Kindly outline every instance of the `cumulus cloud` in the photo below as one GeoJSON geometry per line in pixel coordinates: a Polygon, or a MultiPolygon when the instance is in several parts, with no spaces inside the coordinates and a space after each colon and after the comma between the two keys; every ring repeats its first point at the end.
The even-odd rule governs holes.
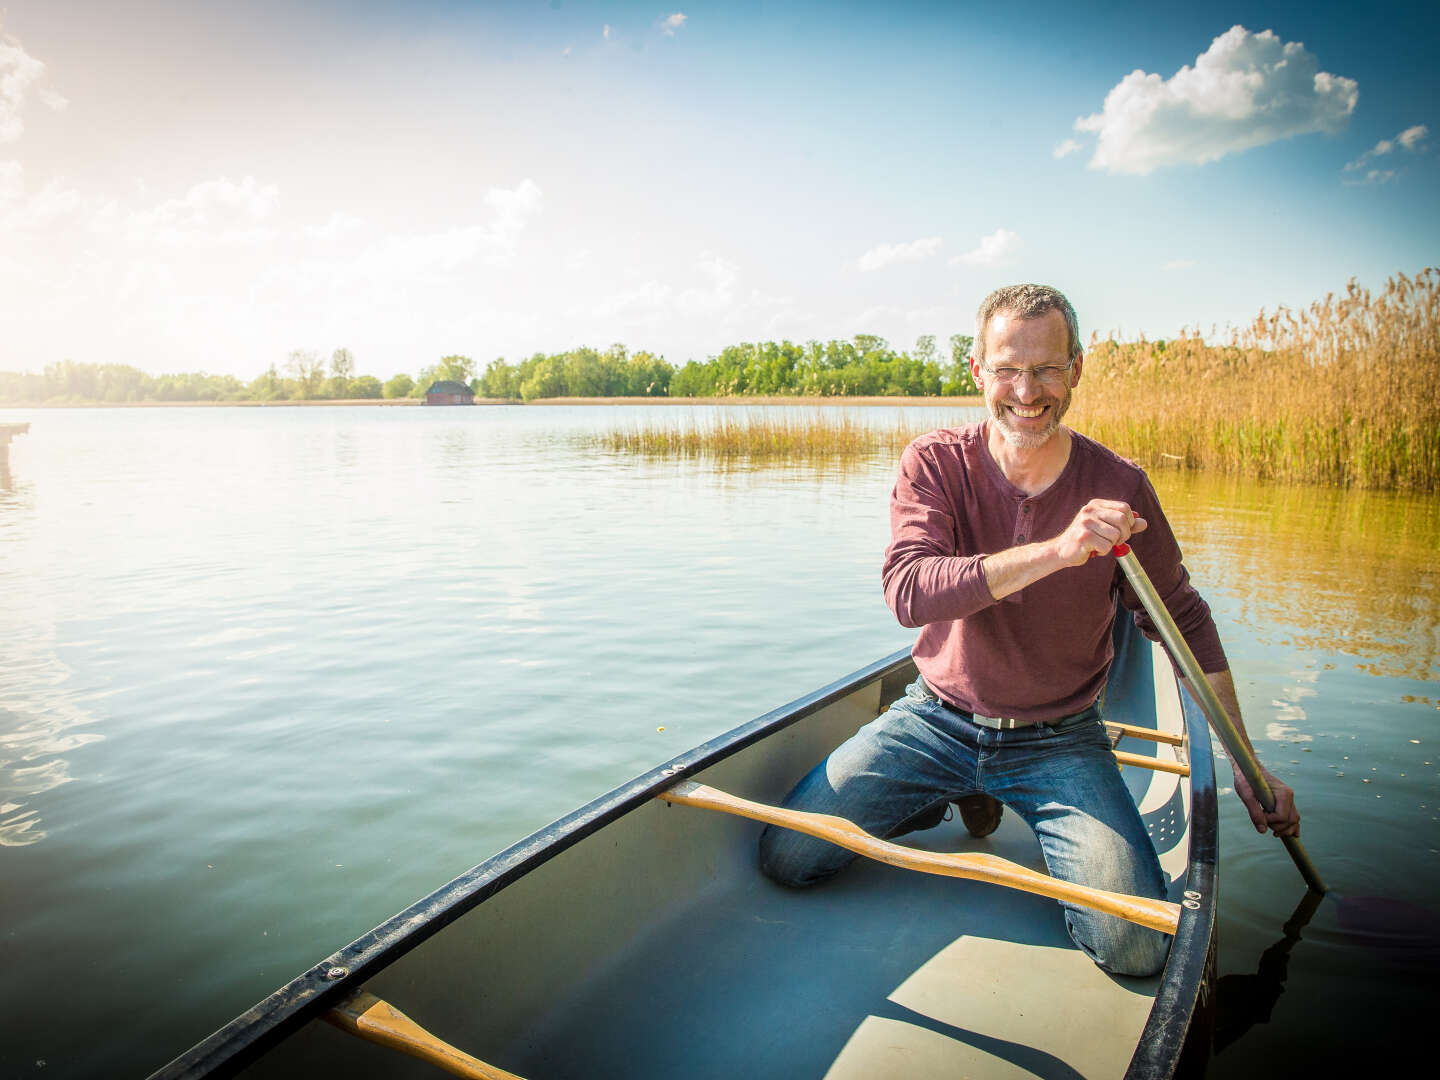
{"type": "Polygon", "coordinates": [[[966,264],[971,265],[994,265],[1005,260],[1020,247],[1020,237],[1012,231],[1001,227],[982,239],[976,248],[968,252],[950,258],[950,265],[966,264]]]}
{"type": "Polygon", "coordinates": [[[1343,170],[1348,172],[1361,170],[1376,158],[1386,156],[1399,149],[1406,152],[1420,152],[1429,133],[1427,125],[1420,124],[1409,127],[1391,139],[1382,139],[1371,149],[1367,151],[1354,161],[1346,164],[1343,170]]]}
{"type": "Polygon", "coordinates": [[[674,36],[685,24],[688,17],[684,14],[679,12],[670,15],[661,21],[660,25],[662,32],[665,36],[674,36]]]}
{"type": "Polygon", "coordinates": [[[1052,156],[1056,159],[1061,159],[1083,149],[1082,144],[1073,138],[1067,138],[1055,146],[1052,152],[1052,156]]]}
{"type": "MultiPolygon", "coordinates": [[[[45,75],[46,65],[28,54],[19,41],[8,36],[0,36],[0,142],[12,142],[19,139],[24,130],[22,113],[26,100],[35,84],[45,75]]],[[[42,102],[52,109],[63,110],[69,102],[54,90],[43,89],[36,91],[42,102]]]]}
{"type": "Polygon", "coordinates": [[[863,272],[874,271],[896,263],[919,261],[937,254],[942,244],[941,237],[928,237],[905,243],[888,244],[882,243],[863,254],[858,261],[858,269],[863,272]]]}
{"type": "Polygon", "coordinates": [[[1312,132],[1336,133],[1346,125],[1358,101],[1357,81],[1319,70],[1317,59],[1298,42],[1284,42],[1269,29],[1255,35],[1238,24],[1214,40],[1208,50],[1168,79],[1136,69],[1107,93],[1102,112],[1076,119],[1075,130],[1099,137],[1089,167],[1143,176],[1160,167],[1203,163],[1289,137],[1312,132]]]}

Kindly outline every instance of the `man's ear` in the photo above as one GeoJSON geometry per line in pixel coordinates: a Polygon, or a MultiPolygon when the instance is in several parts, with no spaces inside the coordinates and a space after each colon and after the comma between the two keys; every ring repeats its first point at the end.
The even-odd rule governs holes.
{"type": "Polygon", "coordinates": [[[1070,384],[1072,388],[1077,385],[1080,380],[1083,368],[1084,358],[1083,350],[1076,354],[1071,372],[1070,384]]]}
{"type": "Polygon", "coordinates": [[[983,386],[980,366],[973,351],[969,358],[969,366],[972,378],[977,388],[983,389],[983,386]]]}

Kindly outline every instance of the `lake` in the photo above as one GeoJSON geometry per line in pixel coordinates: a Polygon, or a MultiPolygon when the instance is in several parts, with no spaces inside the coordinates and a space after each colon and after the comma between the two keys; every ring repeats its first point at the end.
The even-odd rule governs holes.
{"type": "MultiPolygon", "coordinates": [[[[654,764],[909,643],[883,603],[878,576],[895,461],[760,468],[629,458],[580,446],[583,433],[663,418],[686,424],[707,410],[649,407],[0,409],[0,421],[30,422],[0,473],[0,990],[0,1077],[143,1076],[317,960],[492,853],[654,764]]],[[[1423,1026],[1440,949],[1440,568],[1440,499],[1285,487],[1162,471],[1153,475],[1195,578],[1220,622],[1250,730],[1263,760],[1296,788],[1308,851],[1334,891],[1302,928],[1290,919],[1306,890],[1279,844],[1252,832],[1221,763],[1220,1047],[1211,1073],[1242,1077],[1328,1073],[1346,1056],[1429,1049],[1423,1026]]],[[[854,408],[867,424],[954,425],[976,411],[854,408]]]]}

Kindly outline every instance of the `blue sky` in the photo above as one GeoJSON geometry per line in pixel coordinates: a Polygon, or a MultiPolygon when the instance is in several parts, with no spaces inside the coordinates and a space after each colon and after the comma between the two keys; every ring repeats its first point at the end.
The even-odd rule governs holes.
{"type": "Polygon", "coordinates": [[[0,6],[0,370],[35,369],[59,359],[254,376],[295,349],[351,348],[360,370],[386,377],[456,351],[480,361],[618,342],[682,363],[743,340],[881,335],[907,349],[918,335],[968,332],[980,297],[999,284],[1032,279],[1059,285],[1075,301],[1084,330],[1156,336],[1246,323],[1263,308],[1307,305],[1355,277],[1369,287],[1440,261],[1439,6],[1243,3],[1169,13],[1163,5],[686,3],[125,3],[36,0],[0,6]]]}

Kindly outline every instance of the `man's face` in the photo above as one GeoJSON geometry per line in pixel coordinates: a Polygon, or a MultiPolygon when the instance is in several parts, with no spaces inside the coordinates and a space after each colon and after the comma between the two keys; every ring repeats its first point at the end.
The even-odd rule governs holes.
{"type": "Polygon", "coordinates": [[[1018,449],[1038,449],[1052,439],[1071,403],[1073,385],[1079,380],[1083,357],[1077,357],[1070,372],[1055,379],[1040,379],[1030,373],[1039,368],[1063,368],[1069,363],[1067,327],[1062,313],[1052,310],[1035,319],[1025,320],[1003,311],[992,316],[985,330],[985,361],[983,366],[972,361],[972,374],[982,391],[992,419],[1008,443],[1018,449]],[[991,374],[987,369],[1021,369],[1024,373],[1018,378],[1008,379],[991,374]]]}

